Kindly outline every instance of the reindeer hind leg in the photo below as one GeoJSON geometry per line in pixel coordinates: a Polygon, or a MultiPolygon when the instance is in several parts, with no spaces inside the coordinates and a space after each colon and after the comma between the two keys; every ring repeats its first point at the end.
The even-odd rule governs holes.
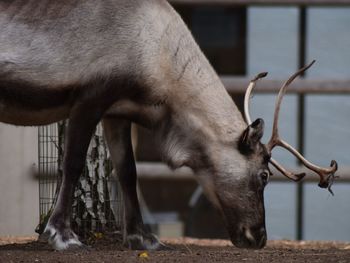
{"type": "Polygon", "coordinates": [[[167,247],[162,244],[155,235],[152,234],[146,227],[143,222],[138,199],[136,187],[137,176],[131,140],[131,125],[130,121],[113,118],[105,118],[103,121],[103,126],[105,135],[112,159],[113,165],[119,179],[123,194],[124,204],[124,217],[125,221],[124,238],[125,245],[131,249],[138,250],[153,250],[166,249],[167,247]]]}

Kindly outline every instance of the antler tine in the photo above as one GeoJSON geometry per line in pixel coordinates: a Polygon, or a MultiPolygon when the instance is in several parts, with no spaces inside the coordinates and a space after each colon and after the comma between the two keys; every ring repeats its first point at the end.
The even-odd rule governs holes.
{"type": "Polygon", "coordinates": [[[296,182],[300,181],[301,180],[305,177],[306,174],[305,173],[295,174],[289,171],[288,171],[278,163],[275,159],[271,158],[269,162],[279,171],[285,176],[290,179],[296,182]]]}
{"type": "Polygon", "coordinates": [[[293,80],[303,73],[315,63],[314,59],[310,64],[302,68],[295,73],[284,83],[279,92],[276,101],[275,107],[273,124],[272,133],[270,140],[267,145],[268,149],[271,151],[274,147],[276,145],[276,141],[279,139],[278,126],[279,114],[282,101],[288,87],[292,82],[293,80]]]}
{"type": "Polygon", "coordinates": [[[249,108],[249,101],[252,92],[255,87],[257,81],[262,78],[266,77],[268,73],[266,72],[262,72],[255,76],[254,79],[251,80],[249,85],[246,91],[244,101],[244,113],[245,119],[248,125],[250,125],[252,122],[250,117],[249,108]]]}
{"type": "MultiPolygon", "coordinates": [[[[330,182],[332,182],[334,178],[334,174],[337,170],[338,166],[336,161],[333,160],[329,168],[324,168],[313,164],[304,158],[299,152],[286,142],[281,139],[278,132],[278,121],[280,108],[282,100],[288,86],[294,79],[305,71],[313,65],[315,61],[312,61],[311,63],[298,71],[290,77],[280,90],[277,98],[276,103],[274,117],[273,129],[271,138],[267,145],[267,147],[270,152],[275,146],[279,146],[285,148],[295,156],[309,169],[317,173],[320,177],[320,181],[319,186],[323,188],[329,187],[330,182]]],[[[290,178],[290,174],[287,174],[283,169],[275,160],[271,160],[271,163],[280,171],[285,175],[290,178]]]]}
{"type": "Polygon", "coordinates": [[[277,145],[281,147],[286,149],[299,159],[305,166],[306,167],[311,170],[318,174],[320,176],[320,180],[319,185],[322,188],[327,188],[329,185],[330,180],[334,180],[334,174],[337,170],[338,169],[338,165],[336,161],[332,160],[329,168],[326,168],[318,166],[314,164],[313,164],[304,158],[299,152],[286,142],[281,139],[277,140],[277,145]]]}

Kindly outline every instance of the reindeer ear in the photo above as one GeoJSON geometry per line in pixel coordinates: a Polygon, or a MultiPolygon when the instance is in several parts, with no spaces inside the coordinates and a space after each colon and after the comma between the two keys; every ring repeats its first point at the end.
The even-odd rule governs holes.
{"type": "Polygon", "coordinates": [[[264,129],[264,121],[260,118],[256,120],[253,123],[248,126],[241,136],[239,143],[239,149],[241,153],[246,155],[254,152],[263,135],[264,129]]]}

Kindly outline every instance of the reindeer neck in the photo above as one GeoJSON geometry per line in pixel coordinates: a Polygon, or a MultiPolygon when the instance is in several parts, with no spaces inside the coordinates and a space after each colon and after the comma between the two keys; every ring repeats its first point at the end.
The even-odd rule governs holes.
{"type": "Polygon", "coordinates": [[[142,23],[140,23],[135,45],[138,62],[133,64],[134,72],[142,86],[146,88],[140,103],[158,107],[149,107],[152,111],[144,111],[142,106],[141,119],[148,118],[157,125],[159,134],[163,141],[165,157],[173,167],[185,165],[194,156],[196,151],[212,142],[226,143],[230,145],[236,142],[246,127],[241,114],[222,84],[218,76],[211,66],[194,40],[190,32],[178,14],[164,1],[144,1],[142,11],[146,15],[142,16],[142,23]]]}
{"type": "Polygon", "coordinates": [[[176,39],[169,41],[165,41],[160,55],[163,75],[167,80],[167,92],[172,97],[169,101],[171,109],[176,117],[184,124],[196,131],[200,131],[206,134],[210,139],[217,140],[231,141],[237,139],[246,126],[241,114],[224,87],[220,79],[194,40],[190,32],[181,20],[178,20],[176,24],[169,30],[169,39],[176,39]]]}
{"type": "Polygon", "coordinates": [[[141,74],[141,83],[147,87],[147,96],[142,99],[150,105],[164,105],[171,113],[171,121],[181,129],[191,132],[199,131],[210,140],[218,140],[231,141],[236,140],[246,126],[241,114],[223,86],[218,76],[211,66],[194,40],[190,32],[180,17],[166,1],[144,1],[142,10],[145,14],[139,27],[137,38],[137,54],[139,54],[137,63],[138,69],[136,74],[141,74]]]}

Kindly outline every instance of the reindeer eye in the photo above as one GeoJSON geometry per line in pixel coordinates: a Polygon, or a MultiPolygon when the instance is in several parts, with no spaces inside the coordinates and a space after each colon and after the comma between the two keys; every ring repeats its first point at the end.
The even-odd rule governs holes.
{"type": "Polygon", "coordinates": [[[266,185],[268,183],[269,179],[269,172],[267,171],[263,171],[260,175],[262,179],[264,185],[266,185]]]}

